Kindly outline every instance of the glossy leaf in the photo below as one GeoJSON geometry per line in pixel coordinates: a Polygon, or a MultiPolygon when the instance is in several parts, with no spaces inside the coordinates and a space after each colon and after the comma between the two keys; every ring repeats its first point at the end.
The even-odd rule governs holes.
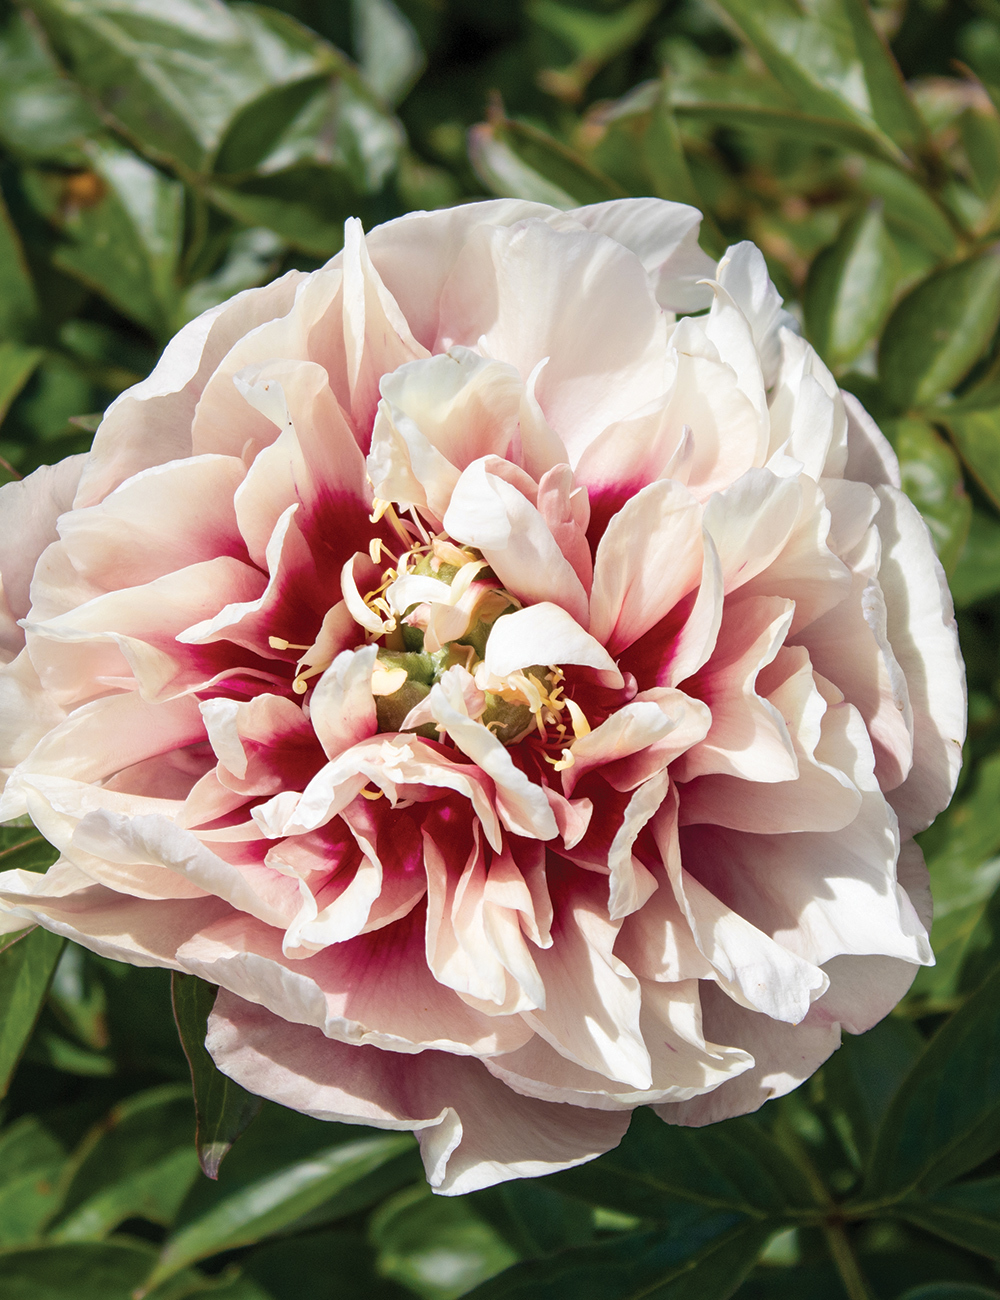
{"type": "Polygon", "coordinates": [[[107,1300],[135,1300],[156,1257],[154,1249],[138,1242],[117,1241],[102,1243],[45,1244],[34,1248],[11,1251],[3,1254],[0,1270],[0,1300],[107,1300]]]}
{"type": "Polygon", "coordinates": [[[706,1214],[696,1226],[690,1225],[682,1235],[653,1232],[625,1235],[596,1245],[565,1251],[547,1259],[522,1262],[468,1294],[476,1300],[545,1300],[555,1296],[572,1296],[574,1300],[726,1300],[735,1292],[754,1263],[771,1229],[762,1224],[735,1221],[731,1215],[706,1214]]]}
{"type": "Polygon", "coordinates": [[[900,411],[929,404],[957,384],[986,349],[1000,320],[1000,252],[994,251],[936,272],[903,298],[891,315],[879,347],[879,375],[887,398],[900,411]]]}
{"type": "Polygon", "coordinates": [[[71,241],[56,251],[53,262],[79,279],[157,337],[171,332],[177,291],[175,277],[183,223],[183,192],[181,186],[129,151],[110,142],[92,142],[86,147],[93,168],[91,194],[78,202],[65,199],[62,211],[62,226],[71,241]]]}
{"type": "Polygon", "coordinates": [[[678,117],[749,132],[764,132],[786,137],[807,144],[830,146],[879,158],[896,157],[885,137],[872,134],[856,123],[835,117],[788,108],[706,99],[692,99],[674,96],[671,102],[678,117]]]}
{"type": "Polygon", "coordinates": [[[965,544],[971,522],[972,506],[964,487],[961,466],[952,448],[928,421],[911,417],[883,422],[883,429],[893,446],[899,459],[903,489],[917,507],[928,526],[937,552],[947,574],[953,571],[965,544]]]}
{"type": "Polygon", "coordinates": [[[60,1213],[50,1235],[54,1241],[76,1241],[102,1238],[126,1219],[137,1216],[168,1227],[198,1173],[197,1157],[191,1145],[193,1109],[189,1092],[185,1085],[169,1085],[132,1096],[114,1108],[84,1143],[60,1213]]]}
{"type": "Polygon", "coordinates": [[[549,1180],[534,1179],[512,1181],[471,1194],[471,1205],[490,1223],[521,1257],[536,1257],[569,1247],[587,1244],[594,1237],[594,1210],[585,1203],[560,1193],[549,1180]]]}
{"type": "Polygon", "coordinates": [[[862,128],[870,137],[893,147],[893,135],[911,145],[919,130],[919,122],[888,55],[877,47],[877,37],[867,30],[870,21],[860,9],[850,13],[848,6],[825,0],[813,0],[807,5],[796,5],[790,0],[756,0],[722,0],[722,6],[742,30],[770,70],[806,113],[849,121],[862,128]],[[855,32],[863,34],[865,59],[859,54],[855,32]]]}
{"type": "Polygon", "coordinates": [[[936,200],[907,173],[874,157],[859,160],[858,185],[863,192],[882,202],[886,222],[893,228],[908,236],[938,259],[953,257],[958,247],[954,228],[936,200]]]}
{"type": "Polygon", "coordinates": [[[382,1204],[372,1217],[368,1234],[377,1251],[377,1270],[427,1300],[452,1300],[516,1262],[518,1255],[477,1213],[466,1198],[434,1197],[425,1184],[405,1190],[382,1204]]]}
{"type": "Polygon", "coordinates": [[[1000,1148],[1000,967],[939,1031],[896,1093],[877,1136],[862,1196],[890,1200],[915,1190],[930,1192],[982,1162],[1000,1148]]]}
{"type": "Polygon", "coordinates": [[[40,1012],[61,951],[65,942],[62,937],[37,927],[0,951],[0,1097],[5,1096],[12,1076],[24,1051],[40,1012]]]}
{"type": "Polygon", "coordinates": [[[967,1249],[1000,1261],[1000,1177],[963,1182],[944,1188],[921,1201],[901,1204],[898,1212],[917,1226],[967,1249]]]}
{"type": "Polygon", "coordinates": [[[836,367],[853,360],[879,331],[890,309],[900,270],[898,252],[886,228],[880,206],[873,205],[846,224],[835,244],[818,256],[811,266],[805,294],[804,308],[807,334],[828,365],[836,367]]]}
{"type": "Polygon", "coordinates": [[[413,1140],[409,1134],[391,1134],[369,1137],[329,1147],[246,1186],[224,1198],[202,1216],[184,1225],[167,1239],[149,1286],[156,1285],[199,1259],[255,1241],[283,1229],[412,1148],[413,1140]]]}
{"type": "Polygon", "coordinates": [[[553,202],[557,207],[605,201],[623,196],[624,192],[617,184],[594,168],[578,153],[538,128],[521,121],[502,120],[475,127],[470,134],[470,158],[480,177],[497,193],[505,193],[512,197],[530,198],[548,192],[553,197],[534,201],[553,202]],[[511,192],[516,185],[522,192],[515,194],[511,192]]]}
{"type": "Polygon", "coordinates": [[[942,411],[940,419],[947,429],[962,460],[988,497],[1000,508],[1000,406],[982,410],[951,411],[946,408],[942,411]]]}
{"type": "Polygon", "coordinates": [[[599,1161],[554,1175],[551,1185],[573,1196],[647,1219],[670,1221],[678,1214],[678,1202],[692,1202],[713,1210],[738,1212],[756,1217],[779,1213],[791,1206],[809,1206],[815,1202],[800,1170],[753,1120],[738,1118],[697,1130],[665,1124],[648,1108],[635,1110],[628,1133],[619,1146],[599,1161]]]}
{"type": "Polygon", "coordinates": [[[361,74],[377,96],[393,105],[403,99],[422,71],[425,59],[418,37],[410,21],[391,0],[353,0],[352,11],[354,42],[361,74]]]}
{"type": "Polygon", "coordinates": [[[249,1093],[218,1070],[204,1046],[208,1019],[218,991],[217,987],[189,974],[174,971],[171,984],[173,1010],[181,1041],[191,1070],[197,1124],[195,1140],[198,1158],[207,1177],[216,1180],[221,1162],[234,1143],[260,1111],[262,1103],[260,1098],[249,1093]]]}
{"type": "Polygon", "coordinates": [[[235,112],[273,86],[306,79],[343,63],[335,51],[287,16],[262,7],[242,6],[230,8],[215,0],[185,0],[184,4],[152,10],[138,0],[31,0],[57,50],[83,84],[96,95],[124,127],[144,147],[195,171],[205,169],[235,112]]]}
{"type": "Polygon", "coordinates": [[[13,10],[0,30],[0,140],[13,154],[26,158],[48,159],[63,163],[78,164],[83,160],[79,145],[83,138],[100,130],[99,121],[78,87],[62,75],[34,29],[21,13],[13,10]]]}
{"type": "Polygon", "coordinates": [[[557,39],[573,56],[569,64],[558,68],[545,67],[538,74],[539,84],[551,94],[569,103],[577,102],[598,70],[638,41],[658,11],[657,0],[632,0],[608,12],[588,10],[554,0],[532,0],[527,9],[533,21],[557,39]]]}

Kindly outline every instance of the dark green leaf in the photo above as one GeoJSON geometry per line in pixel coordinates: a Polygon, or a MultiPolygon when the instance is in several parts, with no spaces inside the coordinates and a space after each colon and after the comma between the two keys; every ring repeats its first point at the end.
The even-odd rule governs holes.
{"type": "Polygon", "coordinates": [[[77,1241],[103,1238],[128,1217],[141,1217],[168,1227],[198,1172],[197,1156],[191,1146],[193,1109],[189,1092],[184,1085],[169,1085],[134,1095],[115,1107],[84,1143],[57,1222],[51,1233],[53,1241],[77,1241]]]}
{"type": "Polygon", "coordinates": [[[1000,183],[1000,119],[994,114],[987,114],[969,108],[962,115],[959,122],[964,150],[969,161],[973,181],[980,196],[988,199],[1000,183]]]}
{"type": "Polygon", "coordinates": [[[909,1290],[899,1297],[899,1300],[1000,1300],[1000,1292],[973,1284],[954,1282],[939,1282],[917,1287],[909,1290]]]}
{"type": "Polygon", "coordinates": [[[852,122],[885,147],[887,153],[898,152],[893,133],[910,145],[920,127],[888,54],[883,50],[876,50],[877,38],[869,29],[870,20],[860,11],[851,13],[847,5],[830,0],[814,0],[798,6],[791,0],[721,0],[724,9],[736,21],[774,76],[807,114],[852,122]],[[865,59],[859,55],[856,34],[863,36],[865,59]],[[877,121],[876,112],[883,114],[884,126],[877,121]],[[865,76],[870,70],[874,88],[865,76]]]}
{"type": "Polygon", "coordinates": [[[332,168],[305,165],[271,176],[258,177],[233,185],[213,184],[206,189],[206,196],[218,210],[249,227],[266,227],[295,248],[317,257],[329,257],[342,247],[344,221],[359,210],[356,193],[346,177],[332,168]]]}
{"type": "Polygon", "coordinates": [[[987,495],[1000,509],[1000,407],[982,410],[952,411],[945,408],[939,418],[946,427],[963,461],[987,495]]]}
{"type": "Polygon", "coordinates": [[[0,1256],[0,1300],[85,1300],[135,1300],[135,1295],[155,1261],[155,1250],[136,1242],[120,1241],[101,1243],[48,1244],[30,1249],[13,1250],[0,1256]]]}
{"type": "Polygon", "coordinates": [[[589,1205],[558,1192],[547,1179],[513,1180],[472,1194],[471,1201],[477,1211],[496,1229],[521,1257],[535,1257],[573,1246],[586,1245],[594,1236],[594,1212],[589,1205]]]}
{"type": "Polygon", "coordinates": [[[28,382],[44,355],[43,349],[8,341],[0,341],[0,422],[6,416],[11,404],[28,382]]]}
{"type": "Polygon", "coordinates": [[[12,1076],[23,1053],[40,1012],[65,939],[38,927],[0,951],[0,1097],[5,1096],[12,1076]]]}
{"type": "Polygon", "coordinates": [[[1000,320],[1000,252],[992,251],[935,273],[905,296],[893,311],[882,337],[879,354],[879,375],[888,400],[900,411],[928,404],[957,384],[986,349],[1000,320]]]}
{"type": "Polygon", "coordinates": [[[960,464],[953,450],[928,421],[911,417],[882,422],[883,429],[899,457],[903,489],[917,507],[928,526],[938,554],[947,573],[954,570],[967,538],[971,520],[972,506],[964,487],[960,464]]]}
{"type": "Polygon", "coordinates": [[[1000,592],[1000,520],[985,510],[974,506],[967,541],[954,571],[950,576],[950,584],[956,607],[962,609],[1000,592]]]}
{"type": "Polygon", "coordinates": [[[851,1143],[862,1158],[869,1153],[876,1133],[895,1092],[923,1050],[925,1040],[910,1022],[890,1015],[864,1035],[846,1035],[840,1048],[823,1067],[823,1086],[826,1105],[836,1114],[842,1114],[849,1125],[851,1143]]]}
{"type": "Polygon", "coordinates": [[[452,1300],[516,1262],[518,1256],[496,1232],[476,1214],[471,1203],[464,1198],[434,1197],[425,1183],[397,1194],[379,1207],[371,1218],[370,1237],[378,1253],[377,1264],[378,1272],[398,1282],[428,1300],[452,1300]]]}
{"type": "Polygon", "coordinates": [[[900,270],[898,251],[886,229],[880,205],[873,205],[846,224],[835,244],[818,256],[811,266],[806,288],[804,306],[806,327],[809,337],[828,364],[836,367],[853,360],[879,331],[890,309],[900,270]]]}
{"type": "Polygon", "coordinates": [[[189,320],[243,290],[266,282],[273,274],[285,249],[283,242],[271,230],[255,228],[238,232],[230,242],[225,260],[211,275],[195,283],[185,292],[180,313],[185,320],[189,320]]]}
{"type": "Polygon", "coordinates": [[[673,109],[679,117],[749,132],[764,132],[786,137],[807,144],[824,145],[874,155],[877,159],[895,155],[888,142],[852,122],[788,108],[707,100],[693,100],[672,96],[673,109]]]}
{"type": "Polygon", "coordinates": [[[939,1031],[898,1091],[878,1132],[862,1196],[892,1201],[916,1189],[930,1192],[984,1161],[1000,1147],[1000,967],[939,1031]]]}
{"type": "Polygon", "coordinates": [[[964,1182],[941,1190],[921,1201],[901,1203],[897,1211],[910,1222],[964,1248],[1000,1260],[1000,1177],[964,1182]]]}
{"type": "Polygon", "coordinates": [[[242,1262],[243,1275],[254,1282],[269,1300],[404,1300],[413,1293],[375,1273],[375,1251],[365,1238],[355,1233],[328,1231],[275,1242],[253,1250],[242,1262]]]}
{"type": "Polygon", "coordinates": [[[620,1145],[597,1161],[553,1176],[551,1186],[582,1199],[646,1219],[670,1221],[678,1214],[678,1202],[693,1202],[712,1209],[732,1211],[759,1217],[781,1213],[788,1208],[816,1204],[803,1175],[771,1138],[752,1120],[739,1118],[697,1130],[664,1124],[650,1109],[635,1110],[629,1131],[620,1145]]]}
{"type": "Polygon", "coordinates": [[[548,1300],[554,1296],[571,1296],[575,1300],[725,1300],[734,1293],[752,1266],[771,1229],[761,1223],[735,1222],[731,1215],[708,1214],[681,1236],[658,1232],[625,1235],[597,1245],[564,1251],[553,1257],[518,1264],[470,1293],[474,1300],[548,1300]]]}
{"type": "Polygon", "coordinates": [[[33,322],[37,310],[33,286],[19,237],[3,201],[0,196],[0,338],[21,338],[33,322]]]}
{"type": "Polygon", "coordinates": [[[149,1286],[157,1285],[192,1263],[225,1250],[255,1242],[295,1222],[413,1148],[410,1134],[389,1134],[369,1137],[327,1148],[223,1197],[207,1212],[175,1231],[165,1244],[149,1286]]]}
{"type": "Polygon", "coordinates": [[[196,1146],[202,1169],[209,1178],[216,1179],[221,1162],[234,1143],[260,1111],[262,1102],[219,1071],[204,1046],[208,1019],[218,991],[217,987],[189,974],[174,972],[172,976],[172,998],[174,1014],[182,1044],[190,1066],[197,1119],[196,1146]]]}

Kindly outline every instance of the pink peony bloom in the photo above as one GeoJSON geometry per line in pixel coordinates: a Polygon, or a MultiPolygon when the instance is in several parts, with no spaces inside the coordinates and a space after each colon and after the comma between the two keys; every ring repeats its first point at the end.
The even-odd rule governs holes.
{"type": "Polygon", "coordinates": [[[697,1125],[751,1110],[809,1076],[840,1041],[883,1018],[930,956],[926,872],[912,837],[950,800],[964,736],[964,682],[947,588],[923,521],[899,489],[898,464],[878,428],[795,331],[753,245],[739,244],[716,267],[696,246],[699,214],[686,206],[639,198],[565,212],[509,200],[405,217],[370,232],[349,220],[343,252],[323,268],[244,293],[184,327],[151,375],[112,405],[89,453],[0,489],[2,759],[8,776],[0,817],[28,814],[63,855],[47,874],[2,873],[0,929],[36,922],[117,960],[189,971],[220,986],[207,1044],[221,1070],[251,1090],[318,1117],[417,1132],[431,1185],[450,1194],[577,1164],[616,1145],[637,1105],[652,1105],[667,1122],[697,1125]]]}

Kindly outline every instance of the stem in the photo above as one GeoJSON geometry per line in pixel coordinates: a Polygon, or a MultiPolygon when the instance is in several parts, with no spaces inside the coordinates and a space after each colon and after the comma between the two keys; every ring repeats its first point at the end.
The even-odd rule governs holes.
{"type": "Polygon", "coordinates": [[[843,1225],[839,1223],[826,1221],[821,1225],[827,1246],[849,1300],[873,1300],[873,1295],[861,1270],[859,1263],[843,1225]]]}

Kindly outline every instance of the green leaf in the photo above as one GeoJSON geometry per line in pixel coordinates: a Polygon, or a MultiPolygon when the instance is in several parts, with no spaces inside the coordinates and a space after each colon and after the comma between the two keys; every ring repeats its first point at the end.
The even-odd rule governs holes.
{"type": "Polygon", "coordinates": [[[407,94],[422,72],[426,60],[416,32],[408,19],[391,0],[352,0],[352,23],[355,49],[361,73],[367,83],[379,98],[391,104],[399,103],[407,94]]]}
{"type": "Polygon", "coordinates": [[[924,1048],[924,1039],[911,1022],[890,1015],[863,1035],[846,1035],[840,1048],[823,1067],[823,1087],[826,1106],[837,1116],[842,1115],[849,1127],[851,1144],[862,1159],[870,1152],[877,1131],[895,1093],[924,1048]]]}
{"type": "Polygon", "coordinates": [[[408,1133],[369,1137],[332,1146],[259,1179],[222,1198],[204,1214],[175,1231],[165,1244],[156,1268],[148,1284],[151,1288],[198,1260],[235,1247],[252,1243],[292,1224],[397,1158],[412,1151],[413,1139],[408,1133]]]}
{"type": "Polygon", "coordinates": [[[1000,1292],[973,1284],[957,1282],[938,1282],[912,1288],[899,1297],[899,1300],[1000,1300],[1000,1292]]]}
{"type": "Polygon", "coordinates": [[[259,228],[237,231],[229,243],[224,261],[211,275],[194,283],[185,291],[179,317],[187,321],[244,290],[264,283],[273,277],[285,248],[284,243],[270,230],[259,228]]]}
{"type": "Polygon", "coordinates": [[[55,1241],[100,1240],[128,1218],[140,1217],[169,1227],[198,1172],[198,1161],[190,1142],[194,1116],[189,1090],[183,1085],[168,1085],[133,1095],[115,1107],[84,1142],[76,1158],[77,1166],[67,1190],[60,1216],[49,1236],[55,1241]]]}
{"type": "Polygon", "coordinates": [[[901,71],[886,41],[872,21],[872,12],[865,0],[840,0],[839,7],[851,25],[856,54],[863,69],[872,115],[881,128],[899,145],[912,156],[923,140],[925,132],[920,116],[907,88],[901,71]]]}
{"type": "Polygon", "coordinates": [[[197,1120],[196,1147],[202,1169],[208,1178],[217,1179],[221,1162],[234,1143],[260,1111],[263,1102],[220,1072],[204,1046],[208,1020],[218,991],[217,987],[192,975],[174,971],[171,984],[173,1009],[181,1041],[190,1066],[197,1120]]]}
{"type": "Polygon", "coordinates": [[[96,1300],[133,1300],[156,1257],[154,1249],[137,1242],[116,1241],[103,1243],[46,1244],[35,1248],[9,1251],[0,1256],[0,1300],[96,1300]]]}
{"type": "Polygon", "coordinates": [[[33,322],[37,311],[34,289],[20,239],[1,196],[0,197],[0,338],[22,338],[33,322]]]}
{"type": "Polygon", "coordinates": [[[1000,251],[995,250],[934,273],[905,296],[895,308],[882,337],[879,353],[879,374],[887,399],[900,411],[929,404],[958,384],[990,343],[1000,319],[1000,251]]]}
{"type": "Polygon", "coordinates": [[[739,1212],[757,1218],[780,1214],[789,1208],[815,1205],[812,1193],[799,1169],[753,1120],[741,1118],[699,1129],[667,1125],[646,1107],[635,1110],[628,1133],[620,1145],[597,1161],[552,1176],[551,1185],[569,1195],[646,1219],[669,1221],[677,1215],[679,1202],[694,1202],[709,1209],[739,1212]]]}
{"type": "Polygon", "coordinates": [[[554,1257],[520,1263],[468,1294],[475,1300],[549,1300],[554,1296],[569,1296],[576,1300],[726,1300],[735,1292],[754,1263],[771,1229],[763,1223],[734,1222],[733,1216],[710,1214],[680,1236],[660,1231],[625,1235],[600,1244],[561,1252],[554,1257]]]}
{"type": "Polygon", "coordinates": [[[952,411],[945,407],[938,418],[945,425],[962,460],[983,490],[1000,510],[1000,407],[982,410],[952,411]]]}
{"type": "Polygon", "coordinates": [[[30,347],[10,341],[0,341],[0,422],[4,419],[11,405],[27,383],[44,356],[44,350],[37,347],[30,347]]]}
{"type": "Polygon", "coordinates": [[[939,259],[953,257],[957,250],[956,233],[941,207],[935,201],[913,178],[895,167],[873,157],[859,160],[858,184],[863,193],[882,201],[886,221],[891,227],[907,236],[939,259]]]}
{"type": "Polygon", "coordinates": [[[693,100],[675,95],[671,96],[673,108],[678,117],[748,132],[763,132],[787,137],[805,144],[831,146],[853,152],[871,154],[880,159],[896,156],[882,137],[870,135],[865,129],[851,122],[788,108],[703,99],[693,100]]]}
{"type": "Polygon", "coordinates": [[[99,121],[76,85],[62,75],[32,24],[21,14],[14,10],[0,30],[0,141],[14,154],[23,158],[51,160],[72,165],[83,161],[78,143],[101,128],[99,121]]]}
{"type": "Polygon", "coordinates": [[[909,146],[919,126],[899,79],[894,94],[890,83],[899,76],[886,52],[876,53],[877,36],[868,32],[864,13],[836,0],[806,0],[801,4],[786,0],[720,0],[724,9],[743,31],[774,76],[806,114],[851,122],[884,147],[889,156],[900,153],[893,131],[909,146]],[[857,33],[863,36],[865,59],[858,53],[857,33]],[[881,113],[885,121],[881,125],[875,113],[881,113]]]}
{"type": "Polygon", "coordinates": [[[14,1072],[27,1044],[41,1009],[61,951],[65,942],[62,937],[36,927],[0,951],[0,1097],[5,1096],[14,1072]]]}
{"type": "Polygon", "coordinates": [[[66,1154],[62,1144],[45,1129],[37,1117],[28,1114],[0,1133],[0,1246],[25,1244],[33,1240],[61,1202],[60,1180],[66,1161],[66,1154]]]}
{"type": "Polygon", "coordinates": [[[571,54],[571,63],[558,68],[543,68],[537,75],[538,83],[550,93],[570,103],[578,101],[595,74],[610,61],[636,43],[658,12],[657,0],[634,0],[606,13],[589,11],[554,0],[531,0],[527,7],[528,14],[535,23],[556,38],[571,54]]]}
{"type": "Polygon", "coordinates": [[[183,224],[183,187],[125,148],[107,140],[87,142],[86,149],[95,173],[97,200],[63,210],[62,226],[70,241],[55,251],[52,261],[61,269],[73,275],[131,319],[159,337],[171,334],[177,294],[176,274],[183,224]]]}
{"type": "MultiPolygon", "coordinates": [[[[548,1179],[516,1180],[473,1193],[470,1199],[475,1208],[501,1235],[521,1257],[535,1257],[552,1253],[570,1246],[580,1246],[590,1242],[594,1234],[594,1210],[587,1204],[558,1192],[548,1179]]],[[[638,1222],[632,1222],[631,1227],[639,1227],[638,1222]]]]}
{"type": "Polygon", "coordinates": [[[880,205],[873,204],[846,224],[836,242],[817,257],[810,268],[804,299],[805,322],[808,336],[828,365],[838,367],[854,359],[879,331],[891,307],[893,295],[900,273],[899,254],[886,228],[880,205]]]}
{"type": "Polygon", "coordinates": [[[936,1035],[897,1092],[878,1133],[862,1194],[865,1199],[894,1201],[915,1190],[930,1192],[984,1161],[1000,1147],[1000,967],[950,1019],[936,1035]]]}
{"type": "Polygon", "coordinates": [[[957,609],[963,609],[1000,591],[1000,521],[993,514],[974,506],[967,541],[954,571],[950,577],[951,590],[957,609]]]}
{"type": "Polygon", "coordinates": [[[272,176],[255,177],[237,184],[213,184],[205,188],[206,196],[217,209],[246,226],[268,228],[291,246],[313,256],[325,258],[342,248],[344,222],[349,215],[365,214],[356,192],[346,176],[327,166],[302,165],[272,176]]]}
{"type": "Polygon", "coordinates": [[[567,207],[603,201],[624,196],[622,188],[594,167],[580,154],[540,129],[522,121],[504,119],[473,127],[469,139],[469,155],[477,174],[494,193],[567,207]]]}
{"type": "Polygon", "coordinates": [[[896,1211],[911,1223],[966,1249],[1000,1260],[1000,1177],[964,1182],[945,1188],[918,1202],[903,1202],[896,1211]]]}
{"type": "Polygon", "coordinates": [[[335,1292],[336,1300],[405,1300],[413,1294],[390,1280],[378,1276],[375,1271],[375,1250],[360,1234],[343,1231],[327,1231],[270,1243],[251,1252],[242,1262],[243,1275],[253,1281],[270,1300],[318,1300],[335,1292]]]}
{"type": "Polygon", "coordinates": [[[964,487],[961,468],[953,449],[926,420],[910,417],[882,422],[882,426],[899,459],[903,489],[917,507],[928,526],[938,554],[947,574],[953,571],[965,544],[971,522],[972,506],[964,487]]]}
{"type": "Polygon", "coordinates": [[[466,1198],[435,1197],[425,1183],[399,1193],[381,1205],[371,1218],[370,1238],[377,1250],[377,1272],[398,1282],[428,1300],[452,1300],[516,1262],[518,1256],[496,1232],[478,1216],[466,1198]]]}
{"type": "Polygon", "coordinates": [[[995,114],[988,114],[969,108],[960,116],[959,123],[964,151],[969,162],[973,181],[977,191],[982,198],[989,199],[1000,183],[1000,118],[995,114]]]}
{"type": "Polygon", "coordinates": [[[237,111],[272,87],[306,79],[344,66],[343,56],[286,15],[264,7],[224,5],[217,0],[186,0],[181,4],[152,8],[140,0],[29,0],[57,50],[79,81],[101,100],[105,108],[143,148],[196,172],[204,170],[237,111]]]}

